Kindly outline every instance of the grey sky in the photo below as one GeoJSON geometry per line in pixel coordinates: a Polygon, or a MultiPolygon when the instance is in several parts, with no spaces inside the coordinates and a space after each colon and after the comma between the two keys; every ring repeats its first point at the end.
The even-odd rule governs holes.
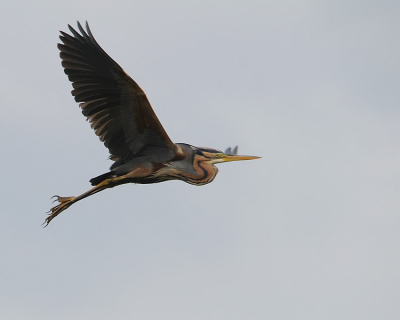
{"type": "Polygon", "coordinates": [[[400,108],[400,28],[399,1],[103,1],[1,1],[0,6],[0,103],[1,190],[0,241],[0,314],[2,319],[199,319],[317,319],[400,319],[400,108]],[[56,46],[59,30],[67,31],[67,23],[76,26],[76,20],[88,20],[97,42],[141,85],[173,141],[222,149],[239,144],[239,153],[262,156],[260,160],[219,165],[220,173],[212,184],[199,188],[178,181],[152,185],[126,185],[100,193],[77,204],[61,214],[45,229],[40,228],[53,195],[72,196],[90,189],[89,179],[109,170],[108,151],[96,137],[70,94],[71,86],[62,69],[56,46]]]}

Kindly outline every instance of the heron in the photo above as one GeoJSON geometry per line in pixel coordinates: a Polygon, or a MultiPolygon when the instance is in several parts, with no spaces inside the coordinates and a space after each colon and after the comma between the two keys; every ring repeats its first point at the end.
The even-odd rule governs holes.
{"type": "Polygon", "coordinates": [[[144,92],[139,86],[100,46],[94,38],[87,22],[85,31],[78,20],[77,25],[80,33],[68,25],[71,34],[60,31],[60,41],[58,47],[64,71],[73,87],[72,94],[95,133],[108,149],[110,154],[109,160],[114,161],[109,171],[90,180],[92,188],[86,192],[76,197],[66,197],[54,196],[58,204],[50,209],[48,217],[45,219],[44,226],[48,225],[55,217],[75,203],[83,199],[106,189],[127,183],[144,184],[156,183],[172,180],[180,180],[196,186],[204,185],[213,181],[218,172],[215,164],[224,162],[257,159],[261,157],[237,155],[237,147],[233,149],[229,148],[224,152],[213,148],[197,147],[184,143],[173,143],[157,117],[144,92]]]}

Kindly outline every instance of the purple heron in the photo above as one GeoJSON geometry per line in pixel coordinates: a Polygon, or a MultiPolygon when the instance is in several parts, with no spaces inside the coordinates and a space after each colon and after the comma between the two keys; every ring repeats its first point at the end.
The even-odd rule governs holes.
{"type": "Polygon", "coordinates": [[[56,216],[76,202],[103,190],[127,183],[149,184],[172,180],[181,180],[197,186],[204,185],[213,181],[218,171],[214,164],[223,162],[255,159],[260,158],[255,156],[243,156],[237,155],[237,147],[233,151],[229,148],[224,152],[216,149],[195,147],[184,143],[173,143],[164,129],[153,110],[144,92],[138,85],[99,45],[93,36],[86,22],[86,32],[78,21],[79,33],[68,24],[72,35],[62,32],[60,38],[63,44],[58,44],[63,68],[73,87],[72,94],[81,107],[83,115],[87,118],[98,137],[109,150],[110,159],[114,161],[108,172],[89,180],[94,187],[88,191],[76,197],[55,197],[59,204],[50,209],[49,214],[44,223],[46,227],[56,216]]]}

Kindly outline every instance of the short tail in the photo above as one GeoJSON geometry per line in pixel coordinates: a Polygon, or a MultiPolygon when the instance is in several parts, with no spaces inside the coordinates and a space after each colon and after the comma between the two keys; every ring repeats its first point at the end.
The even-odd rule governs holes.
{"type": "Polygon", "coordinates": [[[103,190],[107,188],[113,187],[110,179],[106,179],[101,181],[102,182],[86,192],[76,197],[64,197],[54,196],[59,203],[58,205],[51,208],[49,212],[50,213],[43,224],[45,228],[57,215],[58,215],[62,212],[67,209],[73,204],[85,198],[103,190]]]}

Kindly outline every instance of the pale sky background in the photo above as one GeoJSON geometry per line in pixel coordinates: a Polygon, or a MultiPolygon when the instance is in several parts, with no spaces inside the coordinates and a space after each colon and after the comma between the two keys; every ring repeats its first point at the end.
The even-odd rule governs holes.
{"type": "Polygon", "coordinates": [[[26,320],[104,319],[223,320],[303,319],[307,320],[400,319],[400,1],[118,1],[24,1],[6,0],[0,2],[0,138],[1,155],[0,274],[0,319],[26,320]],[[76,20],[88,20],[98,43],[142,86],[172,141],[223,149],[238,144],[240,153],[262,156],[260,160],[219,165],[220,173],[211,185],[197,187],[177,181],[151,185],[127,185],[108,190],[79,202],[60,215],[45,230],[41,227],[54,195],[73,196],[90,189],[89,179],[109,170],[108,152],[92,131],[70,93],[71,85],[63,72],[57,47],[59,30],[67,31],[67,23],[76,26],[76,20]]]}

